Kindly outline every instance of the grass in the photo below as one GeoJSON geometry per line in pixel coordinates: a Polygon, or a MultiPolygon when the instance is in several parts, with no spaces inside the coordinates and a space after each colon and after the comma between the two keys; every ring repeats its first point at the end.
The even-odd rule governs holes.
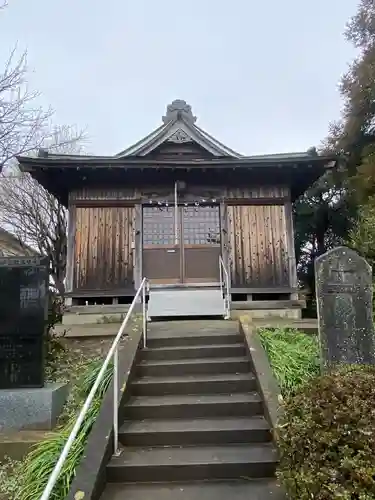
{"type": "MultiPolygon", "coordinates": [[[[23,461],[16,461],[6,458],[0,462],[0,500],[36,500],[40,497],[48,479],[76,420],[78,413],[92,386],[102,365],[104,357],[103,353],[99,354],[96,349],[92,352],[88,349],[75,349],[71,347],[64,347],[64,339],[51,334],[49,338],[47,364],[45,374],[47,382],[69,382],[71,389],[68,399],[60,416],[57,427],[46,439],[36,445],[23,461]]],[[[73,446],[50,500],[61,500],[65,498],[84,450],[88,435],[99,411],[102,398],[111,381],[112,375],[112,368],[110,364],[98,389],[97,396],[94,400],[73,446]]],[[[129,331],[137,332],[142,325],[142,319],[140,315],[134,315],[129,322],[129,331]]]]}
{"type": "Polygon", "coordinates": [[[293,393],[311,378],[320,373],[319,350],[318,341],[316,337],[308,335],[293,329],[260,329],[258,332],[263,346],[268,356],[274,374],[279,384],[283,396],[287,396],[293,393]]]}
{"type": "MultiPolygon", "coordinates": [[[[34,500],[40,497],[51,473],[59,457],[74,424],[78,413],[93,384],[102,365],[103,359],[92,359],[75,366],[76,370],[72,377],[75,381],[71,394],[62,414],[59,427],[44,440],[36,445],[22,462],[13,462],[7,459],[0,467],[0,499],[34,500]],[[76,375],[78,370],[81,376],[76,375]]],[[[62,500],[67,496],[71,482],[75,475],[76,469],[80,462],[87,439],[100,408],[102,398],[111,381],[113,368],[110,364],[98,389],[97,394],[89,410],[73,445],[68,456],[50,500],[62,500]]]]}
{"type": "MultiPolygon", "coordinates": [[[[36,446],[34,450],[29,453],[25,462],[22,477],[22,484],[17,493],[16,498],[20,500],[34,500],[40,497],[51,473],[69,436],[75,421],[74,417],[59,431],[36,446]]],[[[50,499],[59,500],[63,500],[67,495],[77,467],[83,454],[88,435],[94,423],[102,401],[98,398],[95,399],[88,412],[80,430],[73,444],[52,495],[50,499]]]]}

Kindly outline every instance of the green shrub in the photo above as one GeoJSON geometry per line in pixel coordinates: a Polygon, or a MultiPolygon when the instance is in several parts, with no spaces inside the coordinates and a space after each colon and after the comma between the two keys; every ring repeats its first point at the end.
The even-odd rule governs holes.
{"type": "Polygon", "coordinates": [[[326,375],[314,378],[293,396],[286,399],[284,403],[284,420],[278,430],[278,437],[280,453],[280,465],[279,476],[291,498],[301,500],[370,500],[375,498],[375,367],[347,367],[326,375]]]}
{"type": "MultiPolygon", "coordinates": [[[[34,447],[33,451],[29,453],[20,471],[20,487],[15,498],[19,500],[35,500],[40,497],[75,423],[77,416],[76,411],[66,424],[34,447]]],[[[88,436],[95,421],[101,405],[102,398],[112,378],[113,370],[113,365],[109,365],[97,392],[97,396],[91,405],[66,460],[56,485],[51,496],[51,500],[63,500],[67,495],[72,481],[84,451],[88,436]]],[[[90,363],[75,388],[75,392],[80,396],[81,404],[88,395],[102,365],[102,361],[94,361],[90,363]]]]}
{"type": "Polygon", "coordinates": [[[259,334],[262,344],[267,354],[274,374],[278,382],[283,395],[291,394],[309,380],[312,376],[316,376],[320,370],[318,341],[316,337],[305,334],[293,329],[260,329],[259,334]]]}

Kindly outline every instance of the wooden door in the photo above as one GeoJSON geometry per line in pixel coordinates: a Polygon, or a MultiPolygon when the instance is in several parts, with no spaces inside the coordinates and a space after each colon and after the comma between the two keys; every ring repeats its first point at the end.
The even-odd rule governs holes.
{"type": "Polygon", "coordinates": [[[175,226],[176,212],[174,206],[157,206],[143,207],[143,275],[147,277],[152,284],[166,284],[219,282],[219,256],[221,251],[220,238],[220,210],[218,205],[212,206],[191,206],[179,206],[177,212],[177,244],[175,226]]]}
{"type": "Polygon", "coordinates": [[[175,243],[175,210],[173,206],[143,206],[143,257],[142,261],[143,271],[143,276],[145,276],[150,280],[151,284],[173,284],[182,282],[182,255],[180,241],[180,227],[181,223],[180,212],[178,212],[178,244],[175,243]]]}
{"type": "Polygon", "coordinates": [[[219,282],[219,258],[221,251],[220,226],[220,209],[218,205],[210,206],[186,206],[182,207],[182,239],[183,281],[187,283],[219,282]]]}

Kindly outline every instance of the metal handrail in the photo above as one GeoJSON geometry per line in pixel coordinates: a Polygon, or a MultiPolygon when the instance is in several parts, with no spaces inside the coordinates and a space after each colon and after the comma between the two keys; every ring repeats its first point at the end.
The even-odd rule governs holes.
{"type": "Polygon", "coordinates": [[[221,293],[224,298],[224,302],[225,318],[229,320],[230,314],[230,283],[229,274],[222,257],[220,254],[219,259],[220,281],[220,287],[221,293]],[[225,292],[224,294],[223,281],[225,285],[225,292]],[[225,280],[222,280],[224,276],[225,280]]]}
{"type": "Polygon", "coordinates": [[[119,454],[118,439],[118,397],[119,391],[118,368],[118,345],[131,315],[140,296],[142,293],[142,305],[143,321],[142,326],[143,344],[146,348],[147,340],[146,303],[146,291],[148,280],[144,277],[134,298],[106,357],[90,392],[78,416],[73,428],[58,460],[50,476],[40,500],[49,500],[52,491],[58,479],[63,466],[93,399],[104,376],[106,370],[113,356],[114,359],[113,366],[113,386],[114,394],[113,417],[114,443],[114,454],[119,454]]]}

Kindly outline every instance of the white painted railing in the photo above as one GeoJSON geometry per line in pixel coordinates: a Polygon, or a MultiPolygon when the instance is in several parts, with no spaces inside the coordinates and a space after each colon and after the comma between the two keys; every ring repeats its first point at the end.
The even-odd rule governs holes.
{"type": "Polygon", "coordinates": [[[230,284],[229,273],[224,263],[222,256],[220,254],[219,259],[220,285],[221,294],[223,298],[224,302],[224,315],[225,319],[230,319],[230,284]]]}
{"type": "Polygon", "coordinates": [[[40,500],[49,500],[52,492],[69,453],[91,404],[102,381],[107,368],[113,357],[113,389],[114,393],[113,416],[114,444],[114,454],[119,454],[118,437],[118,405],[119,383],[118,363],[119,357],[119,343],[136,304],[142,295],[142,326],[143,344],[145,348],[147,344],[146,299],[146,289],[148,285],[148,280],[144,277],[140,286],[120,327],[120,328],[106,357],[90,392],[78,416],[74,426],[58,460],[50,476],[40,500]]]}

